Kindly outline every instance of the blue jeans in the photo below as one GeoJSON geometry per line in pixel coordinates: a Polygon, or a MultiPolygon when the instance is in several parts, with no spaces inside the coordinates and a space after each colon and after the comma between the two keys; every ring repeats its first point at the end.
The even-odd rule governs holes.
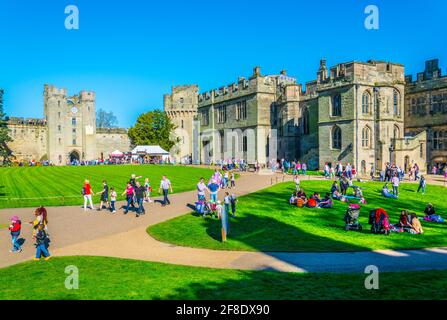
{"type": "Polygon", "coordinates": [[[13,246],[12,251],[15,251],[13,252],[20,250],[21,248],[17,240],[18,240],[19,234],[18,235],[14,235],[10,236],[12,237],[12,244],[13,246]]]}
{"type": "Polygon", "coordinates": [[[115,202],[117,201],[111,201],[111,210],[113,211],[117,210],[115,208],[115,202]]]}
{"type": "Polygon", "coordinates": [[[170,204],[170,202],[168,198],[169,189],[163,189],[163,195],[164,199],[163,201],[163,205],[170,204]]]}
{"type": "Polygon", "coordinates": [[[128,212],[129,208],[131,205],[133,201],[133,197],[132,196],[128,196],[127,199],[127,204],[125,212],[126,213],[128,212]]]}
{"type": "Polygon", "coordinates": [[[40,244],[37,244],[36,247],[36,258],[40,258],[42,253],[44,256],[45,257],[49,257],[50,255],[50,254],[46,247],[44,243],[40,244]]]}
{"type": "Polygon", "coordinates": [[[217,192],[215,193],[211,193],[210,196],[210,200],[213,202],[217,202],[217,192]]]}
{"type": "Polygon", "coordinates": [[[143,204],[144,198],[137,198],[138,207],[137,212],[139,214],[143,213],[141,212],[145,213],[145,210],[143,204]]]}

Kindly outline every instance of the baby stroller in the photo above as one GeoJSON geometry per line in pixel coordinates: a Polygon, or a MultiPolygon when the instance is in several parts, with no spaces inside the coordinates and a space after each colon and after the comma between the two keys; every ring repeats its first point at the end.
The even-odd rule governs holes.
{"type": "Polygon", "coordinates": [[[369,219],[369,223],[371,226],[371,232],[374,234],[382,234],[389,235],[391,227],[390,227],[388,215],[384,209],[378,208],[380,209],[375,209],[370,211],[369,219]]]}
{"type": "Polygon", "coordinates": [[[360,212],[360,206],[357,204],[349,204],[349,206],[347,210],[344,218],[345,224],[345,230],[347,231],[352,230],[356,230],[360,231],[362,230],[362,226],[358,221],[359,216],[360,212]]]}

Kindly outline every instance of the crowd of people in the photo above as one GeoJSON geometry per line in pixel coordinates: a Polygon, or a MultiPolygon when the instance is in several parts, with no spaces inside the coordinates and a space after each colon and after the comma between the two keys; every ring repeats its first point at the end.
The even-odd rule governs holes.
{"type": "MultiPolygon", "coordinates": [[[[144,207],[144,203],[152,203],[151,194],[153,191],[149,178],[145,178],[143,183],[139,181],[143,177],[132,174],[125,187],[121,195],[125,196],[126,204],[122,208],[125,214],[132,210],[136,213],[136,218],[147,213],[144,207]]],[[[102,190],[96,193],[93,190],[89,180],[86,179],[82,188],[82,193],[84,201],[84,211],[91,210],[96,210],[100,211],[105,209],[113,213],[117,213],[116,203],[118,198],[118,194],[114,186],[109,188],[107,181],[103,179],[102,186],[102,190]],[[98,208],[95,208],[93,201],[93,195],[100,195],[100,203],[98,208]]],[[[173,190],[170,180],[164,175],[160,181],[159,194],[163,194],[162,206],[170,205],[171,203],[168,196],[173,190]]]]}

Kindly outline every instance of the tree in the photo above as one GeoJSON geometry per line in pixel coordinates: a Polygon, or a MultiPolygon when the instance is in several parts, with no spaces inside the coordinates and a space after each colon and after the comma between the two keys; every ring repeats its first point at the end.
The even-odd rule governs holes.
{"type": "Polygon", "coordinates": [[[133,146],[140,145],[159,145],[164,149],[169,151],[179,140],[174,138],[172,134],[176,127],[165,113],[158,109],[140,115],[137,119],[136,123],[128,132],[129,137],[133,146]]]}
{"type": "Polygon", "coordinates": [[[10,162],[9,161],[12,156],[12,152],[10,148],[8,147],[7,143],[13,141],[11,137],[10,136],[10,131],[8,127],[7,126],[7,119],[5,114],[3,110],[3,92],[0,88],[0,156],[3,160],[3,164],[4,163],[10,162]]]}
{"type": "Polygon", "coordinates": [[[99,109],[96,114],[96,124],[97,128],[103,128],[107,129],[116,128],[118,123],[116,116],[112,113],[114,112],[107,112],[102,109],[99,109]]]}

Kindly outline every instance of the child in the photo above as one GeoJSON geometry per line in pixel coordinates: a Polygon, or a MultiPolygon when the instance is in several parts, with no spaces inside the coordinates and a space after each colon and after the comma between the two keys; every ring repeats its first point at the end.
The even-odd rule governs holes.
{"type": "Polygon", "coordinates": [[[149,178],[146,178],[145,180],[144,187],[146,191],[145,200],[147,202],[152,203],[152,201],[150,197],[151,196],[152,188],[150,184],[149,178]]]}
{"type": "Polygon", "coordinates": [[[233,193],[230,198],[231,206],[232,216],[235,217],[236,211],[236,205],[238,201],[235,195],[233,193]]]}
{"type": "Polygon", "coordinates": [[[294,178],[295,186],[296,191],[299,191],[300,189],[300,180],[298,175],[297,174],[294,178]]]}
{"type": "Polygon", "coordinates": [[[101,211],[104,205],[108,206],[109,207],[108,209],[110,210],[108,199],[109,197],[109,188],[106,181],[104,179],[103,182],[103,188],[102,192],[97,193],[101,195],[100,201],[100,205],[98,209],[98,211],[101,211]]]}
{"type": "Polygon", "coordinates": [[[419,186],[417,190],[417,194],[422,188],[422,192],[423,196],[425,194],[426,184],[426,180],[425,176],[421,176],[420,183],[419,181],[419,186]]]}
{"type": "Polygon", "coordinates": [[[111,189],[110,195],[111,201],[111,205],[110,209],[112,213],[116,213],[116,209],[115,206],[117,198],[117,193],[114,188],[113,186],[111,189]]]}
{"type": "Polygon", "coordinates": [[[11,219],[11,225],[9,226],[9,230],[11,234],[13,248],[10,251],[11,253],[16,252],[22,252],[22,248],[18,242],[18,237],[20,236],[21,228],[21,222],[17,216],[13,216],[11,219]]]}
{"type": "Polygon", "coordinates": [[[229,193],[227,192],[225,192],[224,203],[225,209],[228,215],[229,211],[230,213],[231,198],[229,193]]]}
{"type": "Polygon", "coordinates": [[[47,248],[47,244],[49,241],[48,237],[46,233],[42,224],[37,225],[37,231],[35,236],[36,244],[36,254],[34,259],[35,261],[39,261],[42,255],[44,256],[45,260],[50,260],[51,256],[47,248]]]}

